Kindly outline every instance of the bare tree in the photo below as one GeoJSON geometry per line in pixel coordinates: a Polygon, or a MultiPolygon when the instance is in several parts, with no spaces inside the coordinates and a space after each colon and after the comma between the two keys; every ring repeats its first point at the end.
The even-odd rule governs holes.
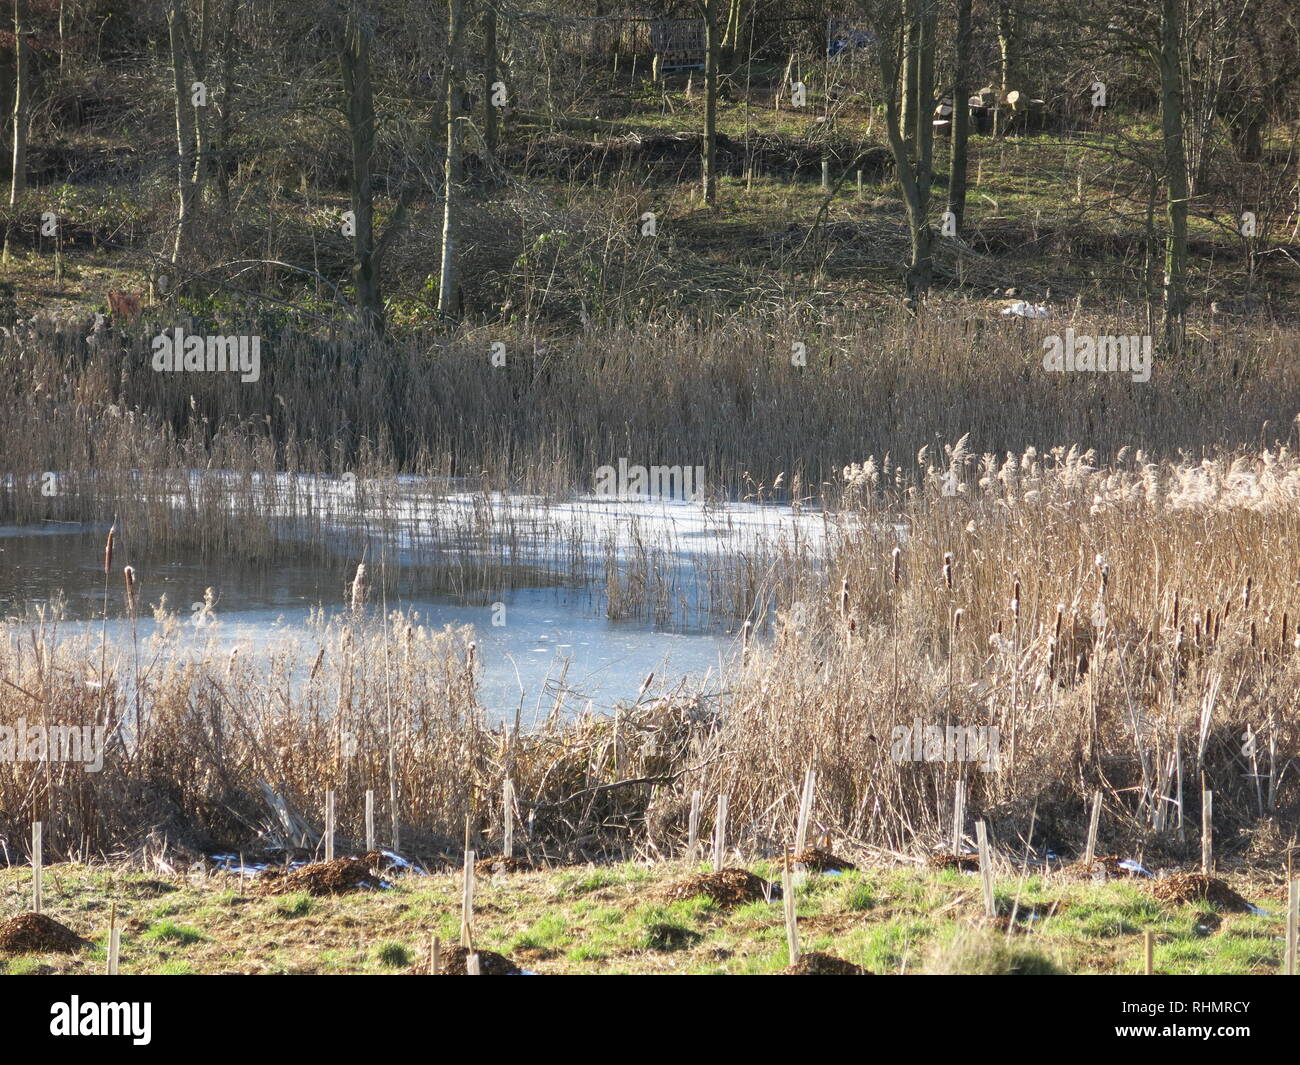
{"type": "Polygon", "coordinates": [[[26,188],[26,160],[30,95],[27,32],[24,0],[14,0],[15,74],[15,90],[12,116],[13,124],[13,147],[10,196],[9,201],[11,206],[16,204],[26,188]]]}
{"type": "Polygon", "coordinates": [[[968,100],[971,92],[970,79],[970,60],[972,0],[957,0],[957,16],[954,46],[954,62],[949,180],[947,206],[960,228],[964,218],[968,171],[969,114],[968,100]]]}
{"type": "Polygon", "coordinates": [[[460,310],[459,283],[457,264],[460,199],[459,194],[461,159],[463,93],[461,83],[463,75],[462,51],[465,17],[465,0],[448,0],[448,31],[446,113],[446,146],[444,172],[444,207],[438,309],[442,315],[453,315],[460,310]]]}
{"type": "Polygon", "coordinates": [[[873,26],[886,113],[885,122],[887,136],[908,217],[911,253],[905,284],[909,300],[916,301],[928,291],[932,280],[933,231],[929,219],[933,133],[933,61],[938,0],[909,0],[900,7],[896,0],[866,0],[862,11],[873,26]],[[916,40],[916,56],[911,68],[917,73],[912,80],[915,117],[910,144],[900,111],[900,70],[902,59],[912,40],[916,40]]]}

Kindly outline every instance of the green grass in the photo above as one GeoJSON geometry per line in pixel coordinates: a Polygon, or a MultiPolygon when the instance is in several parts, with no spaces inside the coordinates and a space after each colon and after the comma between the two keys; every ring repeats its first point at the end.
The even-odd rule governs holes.
{"type": "MultiPolygon", "coordinates": [[[[1276,973],[1281,964],[1283,918],[1217,913],[1213,930],[1198,929],[1208,911],[1205,906],[1172,906],[1156,901],[1145,884],[1013,877],[995,884],[1001,923],[984,920],[976,876],[911,867],[874,867],[832,877],[810,874],[796,891],[802,949],[836,955],[879,974],[938,972],[1005,974],[1074,973],[1129,974],[1141,971],[1143,932],[1155,932],[1155,969],[1169,974],[1276,973]],[[1004,921],[1019,893],[1016,928],[1008,938],[1004,921]]],[[[0,956],[4,973],[102,972],[108,907],[115,902],[124,925],[124,973],[398,973],[422,963],[434,933],[446,944],[459,942],[461,892],[456,876],[398,876],[393,890],[340,896],[259,898],[255,887],[218,875],[193,885],[178,878],[164,900],[136,897],[129,877],[104,875],[104,869],[62,863],[51,869],[50,913],[96,944],[79,955],[0,956]]],[[[510,875],[481,881],[476,888],[475,942],[539,973],[775,973],[788,964],[782,904],[762,900],[727,909],[702,896],[671,901],[663,897],[667,886],[699,868],[679,863],[651,866],[628,864],[510,875]]],[[[28,874],[19,868],[0,870],[0,919],[22,909],[28,874]]],[[[1272,910],[1260,885],[1234,878],[1239,892],[1272,910]]],[[[773,872],[774,865],[758,862],[755,872],[773,872]]]]}

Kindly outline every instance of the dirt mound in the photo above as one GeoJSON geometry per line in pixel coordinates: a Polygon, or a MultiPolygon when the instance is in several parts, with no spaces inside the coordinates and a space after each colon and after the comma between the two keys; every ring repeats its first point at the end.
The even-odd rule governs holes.
{"type": "Polygon", "coordinates": [[[275,870],[268,872],[264,891],[274,894],[284,894],[302,892],[316,896],[347,893],[358,890],[375,889],[382,886],[381,878],[376,875],[368,861],[351,858],[340,858],[333,861],[313,864],[285,873],[275,870]]]}
{"type": "MultiPolygon", "coordinates": [[[[523,971],[509,958],[493,951],[485,950],[478,950],[480,975],[522,975],[523,971]]],[[[467,962],[468,950],[460,945],[442,949],[440,956],[440,975],[468,975],[467,962]]],[[[418,966],[411,974],[423,975],[427,973],[426,966],[418,966]]]]}
{"type": "Polygon", "coordinates": [[[870,971],[840,958],[819,952],[802,953],[797,963],[781,971],[780,975],[871,975],[870,971]]]}
{"type": "Polygon", "coordinates": [[[1252,912],[1252,905],[1222,880],[1197,873],[1184,873],[1172,875],[1158,882],[1152,890],[1158,900],[1175,904],[1206,902],[1231,912],[1252,912]]]}
{"type": "Polygon", "coordinates": [[[515,857],[496,856],[479,859],[475,864],[475,870],[479,875],[490,876],[499,873],[506,873],[525,872],[531,870],[531,864],[525,859],[515,857]]]}
{"type": "Polygon", "coordinates": [[[671,901],[688,899],[700,895],[705,895],[721,906],[726,907],[781,897],[780,887],[767,881],[748,871],[740,868],[726,868],[719,871],[695,875],[670,885],[664,893],[664,897],[671,901]]]}
{"type": "Polygon", "coordinates": [[[926,861],[927,867],[935,869],[957,869],[962,871],[977,872],[979,868],[979,857],[975,854],[966,855],[948,854],[931,855],[926,861]]]}
{"type": "Polygon", "coordinates": [[[792,857],[794,863],[801,864],[811,871],[825,872],[832,871],[847,871],[857,869],[854,864],[838,857],[830,852],[813,846],[792,857]]]}
{"type": "Polygon", "coordinates": [[[16,916],[0,924],[0,952],[17,954],[36,953],[73,953],[89,945],[87,941],[62,924],[45,915],[27,912],[16,916]]]}

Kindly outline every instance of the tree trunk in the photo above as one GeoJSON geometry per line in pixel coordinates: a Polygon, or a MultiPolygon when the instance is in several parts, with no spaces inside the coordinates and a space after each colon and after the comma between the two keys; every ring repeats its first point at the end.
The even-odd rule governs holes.
{"type": "Polygon", "coordinates": [[[1165,342],[1172,350],[1181,348],[1186,292],[1188,201],[1187,171],[1183,132],[1183,89],[1181,77],[1181,51],[1183,44],[1179,0],[1162,0],[1160,53],[1161,115],[1164,146],[1163,161],[1167,191],[1167,227],[1165,253],[1164,318],[1165,342]]]}
{"type": "Polygon", "coordinates": [[[902,0],[902,11],[904,42],[902,64],[901,112],[899,118],[899,124],[904,142],[910,150],[914,140],[915,114],[917,109],[918,71],[917,51],[919,42],[917,36],[916,7],[919,0],[902,0]]]}
{"type": "Polygon", "coordinates": [[[499,138],[499,110],[493,103],[493,85],[496,81],[499,62],[497,46],[497,13],[490,3],[484,6],[483,17],[484,47],[483,90],[484,108],[483,117],[484,139],[486,150],[490,157],[495,157],[499,138]]]}
{"type": "Polygon", "coordinates": [[[26,188],[26,164],[29,100],[30,89],[29,80],[28,47],[26,39],[25,10],[24,0],[15,0],[14,8],[15,60],[15,91],[13,114],[13,145],[10,200],[11,206],[16,204],[26,188]]]}
{"type": "Polygon", "coordinates": [[[189,256],[195,208],[194,189],[196,135],[194,121],[194,109],[190,101],[190,93],[186,77],[186,54],[184,44],[187,34],[186,23],[187,17],[183,0],[173,0],[168,19],[177,137],[177,174],[178,206],[176,232],[172,255],[172,263],[180,263],[189,256]]]}
{"type": "Polygon", "coordinates": [[[705,0],[704,12],[705,32],[705,102],[704,131],[702,151],[702,175],[703,197],[706,204],[715,205],[717,197],[716,151],[716,123],[719,35],[716,14],[717,0],[705,0]]]}
{"type": "Polygon", "coordinates": [[[1020,88],[1017,83],[1019,76],[1016,60],[1016,15],[1013,4],[1005,1],[998,4],[996,18],[996,31],[999,48],[999,74],[1001,97],[1010,90],[1020,88]]]}
{"type": "Polygon", "coordinates": [[[444,209],[438,307],[439,314],[451,316],[460,310],[459,283],[456,255],[458,249],[460,164],[462,125],[461,119],[462,95],[460,83],[461,49],[464,25],[464,0],[448,0],[449,13],[447,94],[446,99],[446,145],[444,175],[444,209]]]}
{"type": "MultiPolygon", "coordinates": [[[[911,258],[906,278],[906,288],[909,299],[914,302],[922,297],[930,286],[932,275],[932,231],[928,220],[929,176],[924,174],[924,180],[918,180],[918,170],[905,139],[899,104],[899,77],[894,50],[881,32],[877,52],[882,84],[887,87],[885,98],[887,135],[908,216],[911,251],[911,258]]],[[[905,22],[900,28],[904,52],[913,29],[905,22]]],[[[907,10],[915,17],[915,9],[910,3],[907,10]]]]}
{"type": "Polygon", "coordinates": [[[350,196],[353,215],[353,275],[357,304],[363,325],[377,333],[384,332],[382,296],[374,252],[373,188],[371,170],[375,141],[375,117],[370,66],[369,27],[362,24],[363,11],[351,6],[342,26],[339,52],[341,76],[344,91],[352,157],[350,196]]]}
{"type": "Polygon", "coordinates": [[[957,16],[950,158],[950,169],[947,208],[954,216],[959,232],[963,223],[967,186],[969,127],[968,99],[971,93],[970,78],[970,55],[972,0],[957,0],[957,16]]]}

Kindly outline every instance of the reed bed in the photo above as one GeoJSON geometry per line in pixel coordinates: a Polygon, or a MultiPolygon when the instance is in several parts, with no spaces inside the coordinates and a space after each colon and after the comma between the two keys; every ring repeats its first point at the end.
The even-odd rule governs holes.
{"type": "MultiPolygon", "coordinates": [[[[264,660],[168,655],[165,643],[104,645],[91,634],[68,639],[53,618],[7,627],[0,645],[0,722],[103,723],[118,735],[99,774],[63,763],[0,763],[0,833],[15,852],[33,816],[47,819],[47,849],[64,854],[263,845],[286,834],[269,811],[262,783],[318,835],[326,789],[336,792],[343,836],[357,838],[365,789],[393,796],[402,847],[420,854],[454,853],[470,830],[486,852],[501,844],[503,780],[514,783],[518,847],[549,860],[683,852],[692,791],[701,792],[705,838],[718,795],[728,796],[728,837],[747,852],[773,854],[792,836],[805,771],[818,773],[812,827],[853,845],[918,855],[950,837],[953,786],[966,782],[969,818],[986,817],[1002,844],[1081,851],[1086,804],[1095,790],[1104,792],[1103,846],[1185,858],[1197,848],[1201,784],[1215,791],[1216,852],[1226,859],[1281,840],[1300,812],[1300,733],[1293,702],[1300,685],[1300,460],[1285,446],[1175,462],[1125,450],[1109,465],[1077,447],[997,456],[973,453],[962,443],[917,456],[918,481],[869,460],[839,471],[843,510],[820,570],[807,569],[786,588],[772,637],[749,639],[743,664],[712,693],[651,689],[613,715],[552,713],[534,727],[488,725],[475,693],[476,652],[470,631],[424,631],[416,618],[370,604],[319,622],[264,660]],[[899,760],[894,729],[914,724],[996,726],[1002,738],[992,772],[975,761],[899,760]]],[[[124,592],[111,591],[108,610],[131,610],[124,592]]]]}

